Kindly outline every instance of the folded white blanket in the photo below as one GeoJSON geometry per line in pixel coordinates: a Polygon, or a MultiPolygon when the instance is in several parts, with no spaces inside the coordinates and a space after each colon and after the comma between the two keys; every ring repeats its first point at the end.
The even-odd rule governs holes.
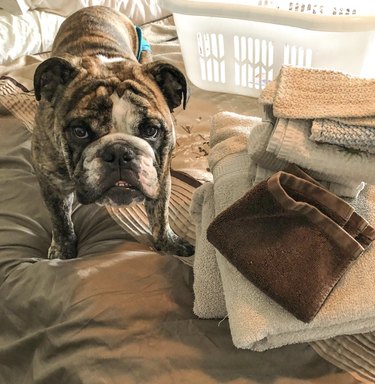
{"type": "MultiPolygon", "coordinates": [[[[220,272],[232,336],[235,346],[260,351],[288,344],[317,340],[333,337],[337,335],[368,332],[375,329],[375,294],[373,280],[375,273],[375,247],[371,246],[348,271],[338,284],[312,323],[306,324],[298,320],[263,293],[242,276],[223,256],[217,253],[217,262],[220,272]]],[[[240,188],[246,188],[243,178],[246,172],[251,176],[250,167],[256,170],[253,164],[246,165],[238,160],[241,156],[225,156],[225,164],[218,160],[214,168],[214,201],[219,197],[215,192],[216,176],[222,179],[219,187],[224,193],[218,202],[214,202],[215,206],[221,211],[230,205],[236,198],[229,193],[234,192],[236,197],[243,194],[240,188]],[[237,168],[237,172],[232,171],[237,168]],[[219,165],[220,169],[215,168],[219,165]]],[[[353,204],[357,211],[373,225],[375,224],[375,186],[366,189],[353,204]]],[[[216,146],[211,149],[221,148],[219,140],[216,140],[216,146]]],[[[245,117],[238,116],[239,121],[245,117]]],[[[252,183],[248,182],[248,189],[252,183]]]]}
{"type": "Polygon", "coordinates": [[[194,305],[194,313],[201,318],[223,318],[227,313],[221,280],[216,260],[216,250],[208,241],[206,237],[206,229],[217,213],[221,211],[244,194],[252,184],[256,171],[256,165],[250,161],[247,152],[247,140],[250,132],[261,120],[255,117],[249,117],[227,112],[223,112],[215,115],[212,120],[209,161],[210,168],[215,178],[215,185],[207,183],[200,187],[195,193],[192,200],[191,213],[197,227],[196,240],[196,249],[194,265],[194,274],[195,278],[194,289],[195,298],[194,305]]]}
{"type": "Polygon", "coordinates": [[[223,318],[227,315],[222,284],[216,259],[216,250],[212,244],[208,242],[206,235],[207,229],[209,225],[215,217],[214,204],[214,192],[212,182],[207,182],[197,189],[193,195],[190,213],[195,223],[196,229],[195,256],[193,267],[194,275],[194,282],[193,286],[194,292],[194,312],[198,317],[207,319],[212,318],[223,318]]]}
{"type": "MultiPolygon", "coordinates": [[[[260,167],[269,170],[268,174],[272,171],[276,172],[287,168],[290,160],[281,159],[278,155],[267,150],[271,138],[275,134],[279,134],[279,130],[275,133],[272,123],[265,122],[254,127],[251,132],[248,139],[248,152],[251,159],[260,167]]],[[[348,180],[345,182],[342,180],[341,173],[337,174],[329,175],[322,169],[312,171],[311,167],[308,171],[310,175],[321,183],[325,188],[341,197],[356,198],[365,186],[363,182],[356,180],[348,180]]],[[[257,182],[261,181],[263,176],[258,171],[256,178],[257,182]]],[[[303,167],[305,167],[299,162],[299,158],[293,159],[295,163],[303,167]]],[[[280,139],[283,137],[280,133],[280,139]]],[[[307,152],[305,156],[309,156],[307,152]]]]}
{"type": "Polygon", "coordinates": [[[271,138],[267,147],[267,151],[273,153],[279,158],[296,164],[308,170],[313,170],[326,175],[333,181],[343,184],[358,181],[358,185],[362,180],[375,185],[375,156],[364,152],[358,153],[353,153],[346,151],[339,147],[326,144],[319,144],[315,143],[309,139],[311,125],[311,121],[307,120],[285,119],[279,119],[271,138]]]}

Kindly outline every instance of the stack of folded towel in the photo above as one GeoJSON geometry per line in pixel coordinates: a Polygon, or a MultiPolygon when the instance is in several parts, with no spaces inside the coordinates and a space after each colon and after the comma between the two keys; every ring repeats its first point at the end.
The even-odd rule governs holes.
{"type": "MultiPolygon", "coordinates": [[[[375,184],[375,80],[354,78],[341,73],[327,70],[308,69],[284,66],[276,80],[268,85],[261,95],[260,100],[275,126],[270,129],[267,143],[264,149],[268,155],[272,154],[279,160],[294,163],[306,169],[310,175],[319,180],[331,191],[341,196],[356,198],[366,183],[375,184]]],[[[261,166],[275,170],[280,167],[258,155],[257,161],[261,166]]]]}
{"type": "Polygon", "coordinates": [[[268,142],[272,133],[272,124],[256,118],[226,112],[213,116],[209,162],[214,182],[205,184],[194,193],[191,211],[197,225],[196,251],[194,265],[194,291],[195,295],[194,312],[201,318],[222,318],[227,315],[234,344],[238,347],[260,351],[288,344],[325,339],[339,335],[375,331],[375,289],[373,283],[375,272],[375,248],[368,244],[375,239],[375,187],[367,187],[350,206],[343,200],[328,191],[298,168],[291,167],[289,159],[278,158],[269,152],[265,152],[263,145],[268,142]],[[257,154],[266,158],[265,164],[273,164],[275,168],[259,167],[257,154]],[[291,283],[291,265],[300,276],[294,276],[292,281],[297,291],[282,283],[291,283]],[[309,240],[293,248],[291,243],[297,239],[296,234],[309,240]],[[297,284],[311,272],[315,274],[306,284],[297,284]],[[261,259],[254,257],[260,248],[263,255],[261,259]],[[307,287],[314,291],[304,297],[307,287]],[[217,247],[207,240],[207,229],[209,238],[217,247]],[[253,202],[250,209],[249,196],[253,202]],[[275,174],[280,169],[285,170],[275,174]]]}

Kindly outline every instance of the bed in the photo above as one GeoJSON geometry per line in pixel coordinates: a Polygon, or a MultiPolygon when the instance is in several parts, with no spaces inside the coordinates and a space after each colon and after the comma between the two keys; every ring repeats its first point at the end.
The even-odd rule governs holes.
{"type": "MultiPolygon", "coordinates": [[[[73,217],[79,240],[79,258],[67,261],[45,259],[51,238],[51,225],[30,161],[30,133],[35,105],[32,92],[32,78],[36,65],[48,56],[49,43],[57,27],[66,14],[51,10],[52,1],[45,10],[30,8],[22,15],[15,15],[1,9],[0,23],[22,17],[25,32],[33,17],[32,12],[45,12],[42,16],[55,22],[43,44],[1,56],[0,81],[0,322],[0,382],[10,384],[67,383],[71,384],[146,383],[311,383],[347,384],[360,382],[351,375],[321,358],[307,342],[261,352],[238,349],[233,345],[227,319],[201,320],[193,312],[193,271],[188,262],[154,251],[142,236],[123,227],[105,207],[75,205],[73,217]]],[[[244,97],[203,91],[191,85],[191,96],[187,109],[176,111],[177,143],[172,165],[176,175],[187,174],[184,183],[190,186],[190,191],[211,178],[207,163],[210,117],[219,111],[230,111],[255,116],[259,115],[257,100],[244,97]]],[[[173,19],[158,8],[156,17],[147,12],[148,1],[135,2],[132,11],[152,46],[155,58],[168,61],[184,69],[173,19]]],[[[6,36],[3,27],[1,36],[12,41],[13,36],[6,36]]],[[[125,7],[132,1],[115,3],[125,7]]]]}

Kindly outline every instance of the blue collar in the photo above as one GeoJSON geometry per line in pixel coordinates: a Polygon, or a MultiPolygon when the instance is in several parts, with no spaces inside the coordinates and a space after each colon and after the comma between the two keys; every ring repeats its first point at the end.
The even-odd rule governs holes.
{"type": "Polygon", "coordinates": [[[151,47],[148,42],[144,39],[142,31],[140,27],[139,26],[135,26],[138,38],[139,44],[139,46],[138,51],[136,56],[138,61],[140,61],[141,55],[141,54],[143,51],[147,51],[151,52],[151,47]]]}

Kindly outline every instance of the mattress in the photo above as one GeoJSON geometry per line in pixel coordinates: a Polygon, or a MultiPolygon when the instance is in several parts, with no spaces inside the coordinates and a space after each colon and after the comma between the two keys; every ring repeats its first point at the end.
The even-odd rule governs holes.
{"type": "MultiPolygon", "coordinates": [[[[146,243],[141,241],[119,224],[105,207],[74,205],[73,218],[79,241],[78,258],[73,260],[47,260],[46,256],[51,239],[51,225],[30,160],[30,128],[25,122],[25,109],[15,116],[8,111],[14,94],[31,95],[33,69],[45,56],[22,57],[12,65],[2,69],[0,96],[0,355],[0,383],[19,384],[58,384],[193,383],[307,383],[346,384],[358,382],[350,375],[324,360],[307,344],[300,344],[267,351],[262,353],[237,349],[233,345],[227,320],[200,320],[193,313],[193,275],[191,267],[177,258],[156,252],[146,243]]],[[[190,84],[192,93],[186,111],[178,110],[176,114],[177,142],[172,165],[174,169],[188,174],[202,182],[211,178],[206,161],[210,118],[214,113],[225,110],[251,115],[259,114],[256,100],[243,97],[202,91],[190,84]]],[[[169,19],[147,25],[144,31],[152,45],[155,58],[171,62],[184,69],[173,21],[169,19]]]]}

